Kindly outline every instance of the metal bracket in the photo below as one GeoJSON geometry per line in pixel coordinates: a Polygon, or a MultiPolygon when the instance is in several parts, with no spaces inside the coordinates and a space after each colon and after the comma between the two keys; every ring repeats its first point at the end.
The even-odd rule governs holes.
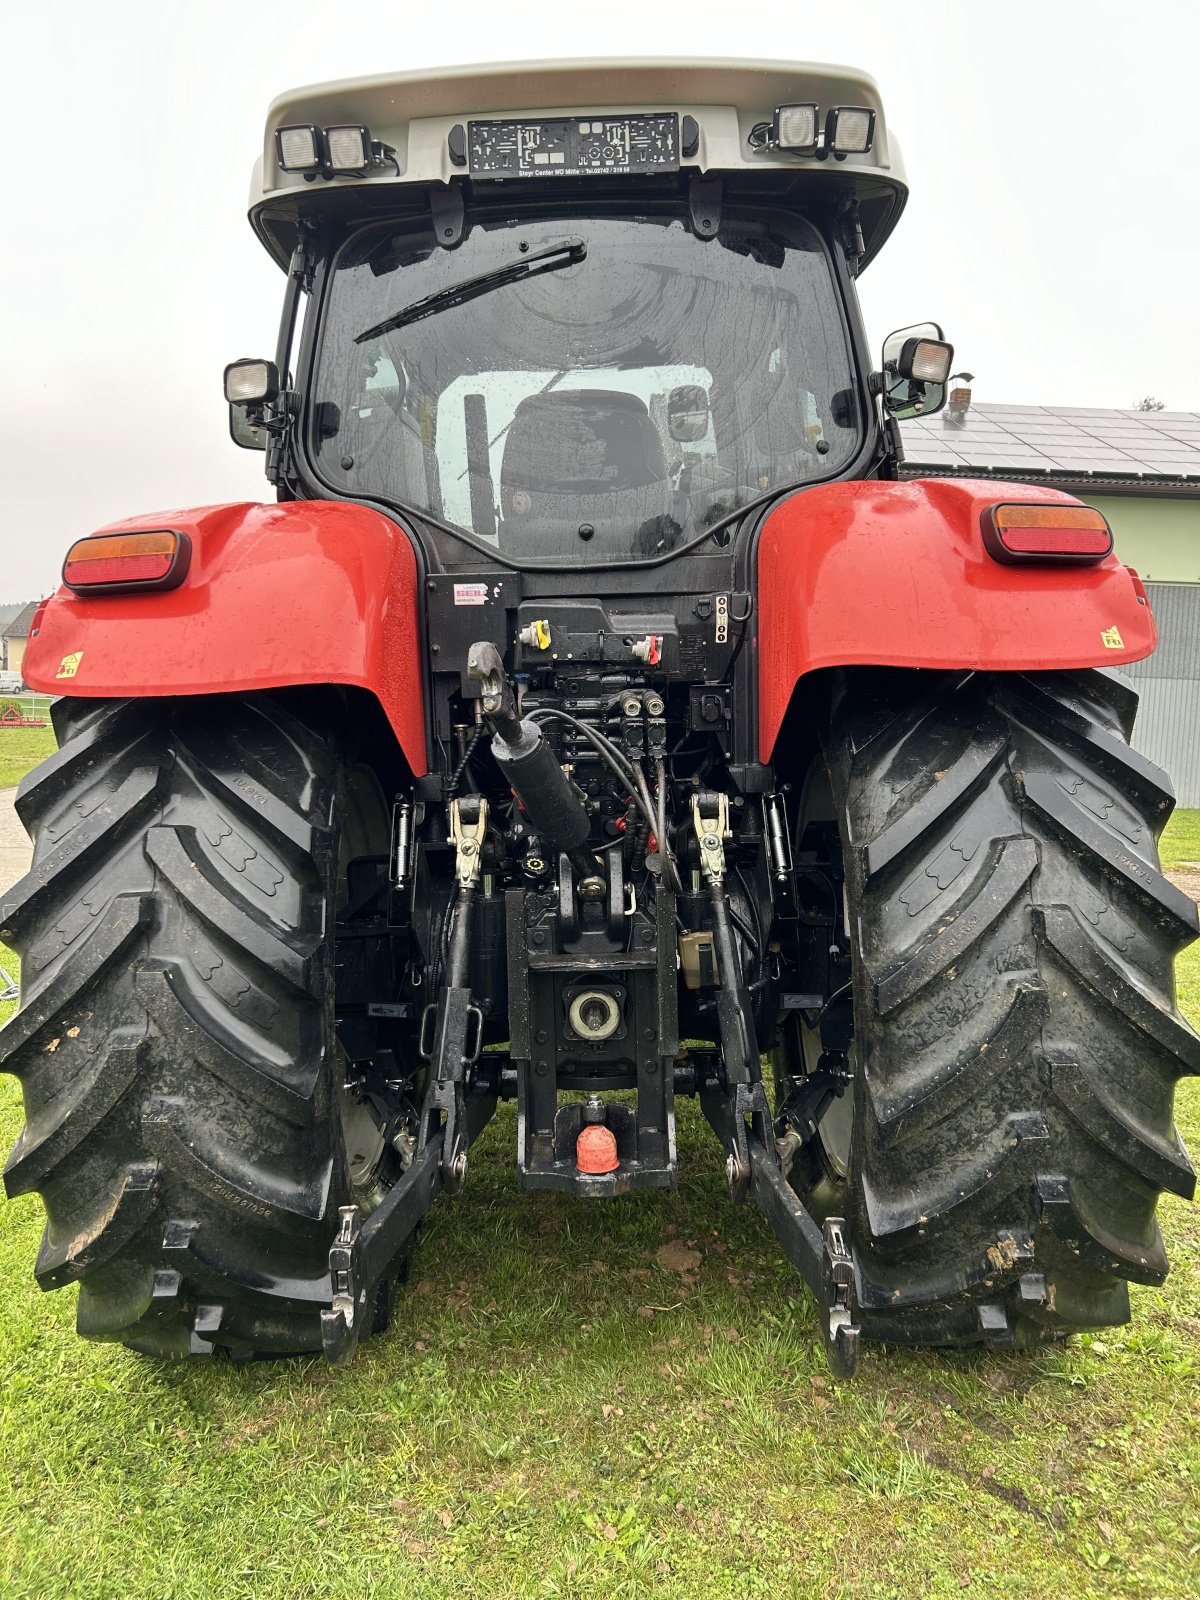
{"type": "Polygon", "coordinates": [[[343,1206],[339,1212],[339,1227],[329,1254],[331,1305],[321,1311],[322,1340],[325,1356],[334,1364],[347,1364],[353,1357],[362,1338],[370,1332],[378,1294],[388,1278],[388,1268],[416,1229],[442,1184],[440,1160],[442,1146],[440,1137],[419,1154],[365,1222],[356,1206],[343,1206]]]}
{"type": "Polygon", "coordinates": [[[787,1141],[795,1151],[816,1138],[820,1122],[833,1101],[845,1093],[852,1080],[845,1064],[846,1058],[835,1052],[824,1051],[817,1066],[813,1071],[791,1080],[791,1087],[779,1107],[774,1125],[778,1144],[787,1141]]]}
{"type": "Polygon", "coordinates": [[[505,722],[514,722],[519,715],[515,693],[505,671],[502,658],[494,643],[488,640],[479,640],[468,647],[467,676],[470,681],[479,685],[482,710],[486,716],[498,719],[502,727],[505,722]]]}
{"type": "Polygon", "coordinates": [[[788,1181],[770,1138],[765,1096],[761,1084],[733,1084],[724,1089],[712,1081],[700,1089],[701,1108],[727,1152],[726,1169],[734,1197],[752,1196],[792,1262],[814,1294],[820,1313],[826,1357],[833,1373],[842,1378],[852,1376],[858,1360],[860,1331],[854,1320],[854,1268],[845,1220],[829,1217],[821,1229],[788,1181]]]}
{"type": "MultiPolygon", "coordinates": [[[[392,1265],[417,1228],[439,1191],[450,1188],[450,1177],[442,1162],[447,1130],[439,1129],[425,1146],[417,1151],[407,1169],[365,1221],[355,1206],[342,1207],[339,1213],[339,1227],[328,1256],[332,1304],[321,1312],[322,1340],[325,1357],[337,1365],[351,1361],[361,1339],[372,1331],[381,1296],[389,1293],[395,1271],[392,1265]]],[[[477,1138],[496,1108],[497,1096],[492,1088],[474,1090],[466,1101],[462,1124],[462,1147],[465,1167],[465,1150],[477,1138]]]]}
{"type": "Polygon", "coordinates": [[[488,823],[488,802],[481,797],[471,797],[472,809],[478,806],[474,820],[468,820],[464,815],[463,801],[452,799],[449,806],[450,837],[455,849],[455,864],[456,880],[460,889],[478,887],[482,870],[482,854],[488,823]]]}
{"type": "Polygon", "coordinates": [[[454,249],[462,240],[465,216],[464,199],[461,184],[452,182],[443,187],[431,186],[429,192],[430,209],[437,243],[444,249],[454,249]]]}
{"type": "Polygon", "coordinates": [[[846,1378],[853,1377],[859,1358],[860,1330],[853,1320],[854,1267],[848,1244],[848,1235],[844,1219],[830,1217],[824,1222],[820,1288],[817,1295],[825,1324],[827,1361],[835,1376],[846,1378]]]}
{"type": "Polygon", "coordinates": [[[339,1208],[339,1227],[329,1254],[329,1269],[332,1292],[332,1305],[321,1312],[322,1338],[324,1352],[330,1361],[340,1365],[350,1360],[357,1348],[366,1311],[367,1292],[361,1268],[361,1244],[362,1215],[356,1205],[339,1208]]]}
{"type": "Polygon", "coordinates": [[[729,836],[728,799],[722,792],[703,800],[699,794],[693,796],[692,805],[693,828],[699,844],[701,872],[711,885],[720,885],[724,878],[726,869],[724,842],[729,836]]]}
{"type": "Polygon", "coordinates": [[[851,277],[858,276],[866,250],[857,197],[847,196],[841,202],[838,213],[848,270],[851,277]]]}
{"type": "Polygon", "coordinates": [[[770,1112],[762,1082],[732,1084],[732,1117],[726,1167],[726,1175],[730,1198],[736,1203],[742,1202],[749,1193],[753,1170],[752,1143],[763,1144],[763,1132],[770,1126],[770,1112]]]}
{"type": "Polygon", "coordinates": [[[716,236],[720,228],[723,198],[723,180],[719,177],[701,177],[697,175],[692,178],[689,187],[689,207],[693,232],[699,239],[710,239],[716,236]]]}

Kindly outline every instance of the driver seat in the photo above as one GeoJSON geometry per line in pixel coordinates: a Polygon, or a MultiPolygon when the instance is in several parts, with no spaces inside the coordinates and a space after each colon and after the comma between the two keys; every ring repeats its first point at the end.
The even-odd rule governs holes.
{"type": "Polygon", "coordinates": [[[505,543],[511,548],[542,548],[584,522],[592,523],[599,535],[637,527],[650,519],[668,516],[672,507],[672,487],[661,437],[643,401],[634,395],[610,390],[591,389],[540,393],[519,402],[508,432],[501,466],[500,497],[505,543]]]}

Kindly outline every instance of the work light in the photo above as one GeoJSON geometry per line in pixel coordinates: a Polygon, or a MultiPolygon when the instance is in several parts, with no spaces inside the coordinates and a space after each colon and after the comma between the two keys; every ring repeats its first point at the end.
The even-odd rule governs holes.
{"type": "Polygon", "coordinates": [[[953,347],[948,343],[933,339],[914,338],[905,342],[898,363],[898,370],[901,376],[923,383],[945,384],[953,358],[953,347]]]}
{"type": "Polygon", "coordinates": [[[369,129],[362,125],[330,126],[325,131],[327,166],[335,175],[361,175],[371,164],[371,145],[369,129]]]}
{"type": "Polygon", "coordinates": [[[311,125],[295,125],[278,129],[275,134],[278,163],[284,172],[301,172],[316,171],[321,168],[323,155],[321,129],[311,125]]]}
{"type": "Polygon", "coordinates": [[[242,359],[229,364],[225,369],[224,376],[225,399],[231,404],[246,405],[258,405],[270,403],[277,398],[279,391],[279,381],[278,370],[274,362],[262,359],[242,359]]]}
{"type": "Polygon", "coordinates": [[[805,103],[778,107],[775,111],[771,142],[780,149],[800,154],[815,153],[818,139],[818,109],[816,104],[805,103]]]}
{"type": "Polygon", "coordinates": [[[836,155],[868,152],[872,146],[876,113],[871,108],[838,106],[832,108],[827,112],[825,132],[825,149],[836,155]]]}

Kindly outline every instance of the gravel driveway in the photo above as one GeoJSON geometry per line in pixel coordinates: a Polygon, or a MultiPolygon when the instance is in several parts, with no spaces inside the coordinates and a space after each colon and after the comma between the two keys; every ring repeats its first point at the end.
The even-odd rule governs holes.
{"type": "Polygon", "coordinates": [[[31,861],[32,851],[30,843],[14,809],[17,788],[0,789],[0,894],[13,885],[28,869],[31,861]]]}

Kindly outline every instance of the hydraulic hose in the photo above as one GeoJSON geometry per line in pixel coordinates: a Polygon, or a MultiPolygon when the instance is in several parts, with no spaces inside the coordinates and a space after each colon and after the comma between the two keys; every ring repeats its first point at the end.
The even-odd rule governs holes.
{"type": "Polygon", "coordinates": [[[586,846],[590,832],[590,819],[579,796],[537,723],[528,718],[510,722],[492,734],[492,752],[505,778],[519,800],[532,829],[557,853],[566,854],[583,878],[605,880],[604,866],[586,846]]]}

